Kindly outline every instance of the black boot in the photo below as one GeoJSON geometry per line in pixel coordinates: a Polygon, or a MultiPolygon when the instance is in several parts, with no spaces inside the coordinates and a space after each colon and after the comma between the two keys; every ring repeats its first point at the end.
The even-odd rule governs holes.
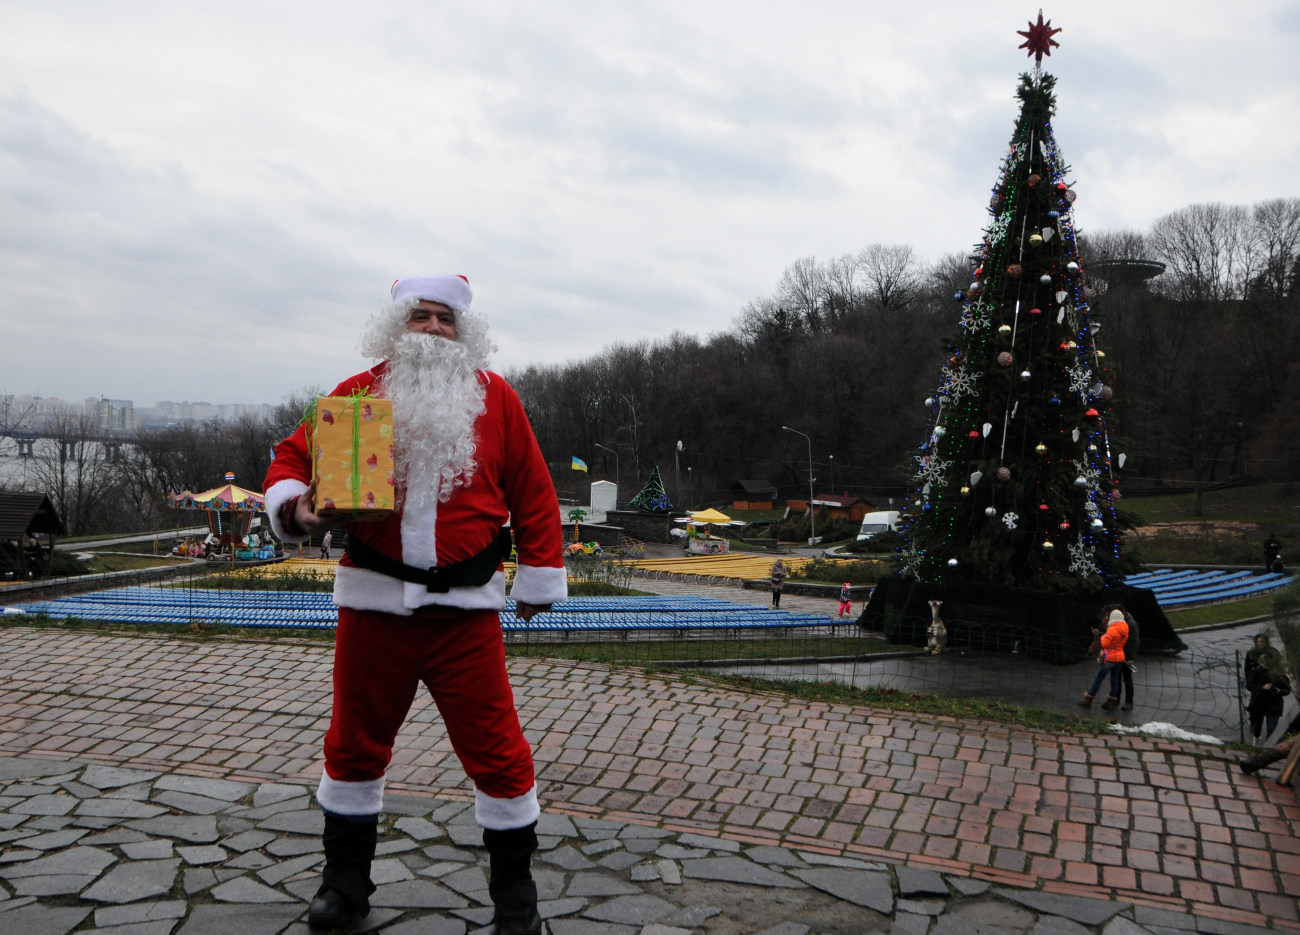
{"type": "Polygon", "coordinates": [[[541,935],[542,922],[537,909],[537,891],[530,869],[531,856],[538,845],[534,823],[522,828],[503,830],[484,829],[483,840],[490,857],[489,893],[495,908],[493,934],[498,935],[541,935]]]}
{"type": "Polygon", "coordinates": [[[308,922],[309,927],[329,930],[343,928],[366,916],[370,912],[369,897],[376,889],[370,878],[370,868],[375,854],[377,833],[377,816],[361,816],[357,819],[325,811],[325,828],[323,834],[325,861],[322,885],[309,905],[308,922]]]}

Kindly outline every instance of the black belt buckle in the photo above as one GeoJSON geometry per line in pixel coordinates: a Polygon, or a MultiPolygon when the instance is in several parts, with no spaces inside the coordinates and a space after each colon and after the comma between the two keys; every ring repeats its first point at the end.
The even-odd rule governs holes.
{"type": "Polygon", "coordinates": [[[445,580],[448,576],[444,574],[445,569],[438,567],[429,567],[425,573],[425,583],[427,591],[431,593],[448,593],[452,582],[445,580]]]}

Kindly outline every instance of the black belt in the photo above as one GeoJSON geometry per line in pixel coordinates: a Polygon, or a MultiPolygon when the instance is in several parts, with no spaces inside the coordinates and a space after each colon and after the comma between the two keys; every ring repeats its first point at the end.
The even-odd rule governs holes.
{"type": "Polygon", "coordinates": [[[483,586],[491,580],[501,562],[510,556],[511,550],[511,533],[509,527],[502,527],[495,540],[482,551],[468,559],[450,565],[424,568],[409,565],[385,555],[362,542],[354,535],[349,534],[346,539],[345,550],[349,558],[357,566],[408,582],[425,585],[429,592],[446,593],[453,587],[483,586]]]}

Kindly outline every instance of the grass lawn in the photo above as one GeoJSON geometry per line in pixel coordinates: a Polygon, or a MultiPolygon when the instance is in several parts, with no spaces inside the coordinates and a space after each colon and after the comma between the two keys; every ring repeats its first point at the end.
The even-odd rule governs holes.
{"type": "Polygon", "coordinates": [[[1270,594],[1228,603],[1208,605],[1180,610],[1166,611],[1166,616],[1175,630],[1196,626],[1236,622],[1245,619],[1272,614],[1275,596],[1270,594]]]}
{"type": "Polygon", "coordinates": [[[1138,514],[1147,523],[1193,522],[1197,521],[1254,523],[1283,526],[1300,526],[1300,491],[1290,492],[1287,488],[1277,489],[1269,487],[1266,494],[1257,486],[1205,492],[1202,496],[1202,516],[1192,516],[1194,495],[1190,493],[1165,496],[1127,498],[1120,503],[1123,508],[1138,514]]]}

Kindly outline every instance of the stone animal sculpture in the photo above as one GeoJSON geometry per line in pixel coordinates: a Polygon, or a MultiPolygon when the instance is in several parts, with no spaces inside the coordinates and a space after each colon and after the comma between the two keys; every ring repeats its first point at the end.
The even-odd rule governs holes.
{"type": "Polygon", "coordinates": [[[943,602],[938,600],[930,600],[929,604],[932,614],[932,621],[927,631],[928,637],[926,647],[930,655],[936,655],[946,650],[948,636],[946,627],[940,617],[939,610],[943,602]]]}

